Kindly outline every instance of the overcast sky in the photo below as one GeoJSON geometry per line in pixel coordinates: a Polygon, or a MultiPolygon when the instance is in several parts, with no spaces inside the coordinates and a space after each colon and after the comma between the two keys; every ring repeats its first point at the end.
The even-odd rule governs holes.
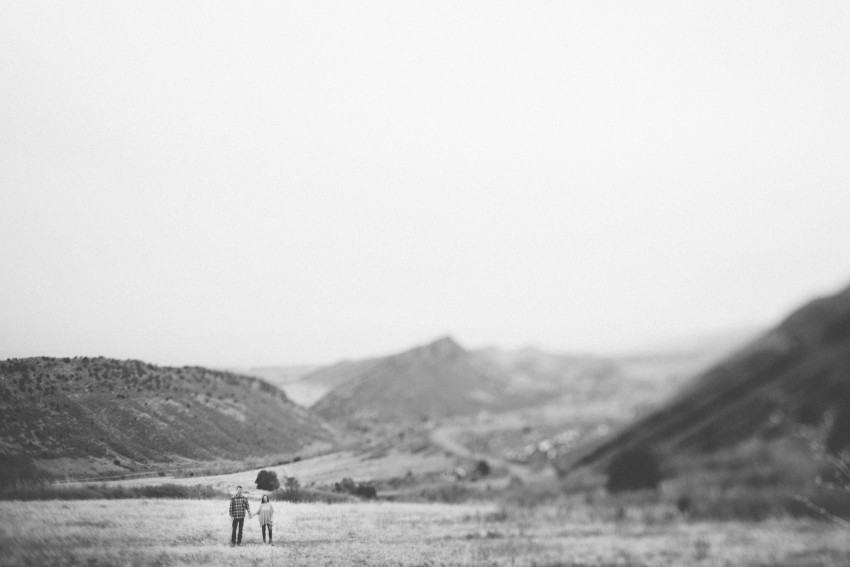
{"type": "Polygon", "coordinates": [[[320,363],[395,352],[449,333],[465,346],[537,347],[564,352],[611,352],[728,329],[769,326],[813,295],[833,293],[850,281],[850,2],[457,2],[308,2],[0,2],[0,357],[84,355],[136,358],[159,364],[242,365],[320,363]]]}

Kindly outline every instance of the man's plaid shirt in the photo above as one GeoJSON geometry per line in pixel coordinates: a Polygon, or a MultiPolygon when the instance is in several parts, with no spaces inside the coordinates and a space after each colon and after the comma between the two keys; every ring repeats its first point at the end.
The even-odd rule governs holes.
{"type": "Polygon", "coordinates": [[[234,496],[230,502],[230,516],[235,519],[243,519],[248,512],[250,514],[249,502],[245,496],[234,496]]]}

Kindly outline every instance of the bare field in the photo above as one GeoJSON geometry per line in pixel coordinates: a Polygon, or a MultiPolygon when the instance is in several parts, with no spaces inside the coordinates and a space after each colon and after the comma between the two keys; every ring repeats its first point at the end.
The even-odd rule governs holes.
{"type": "Polygon", "coordinates": [[[850,539],[846,530],[821,522],[780,520],[757,523],[684,523],[676,520],[664,521],[606,520],[596,517],[590,507],[554,505],[528,509],[506,509],[487,504],[473,505],[372,503],[354,504],[276,504],[275,546],[263,545],[257,519],[246,520],[243,546],[229,546],[230,526],[226,501],[158,500],[125,500],[121,501],[0,502],[0,544],[3,565],[204,565],[208,567],[239,565],[396,565],[400,566],[439,565],[511,566],[515,565],[564,566],[616,565],[623,566],[834,566],[850,564],[850,539]]]}
{"type": "Polygon", "coordinates": [[[393,451],[373,457],[366,453],[357,453],[350,451],[342,451],[283,465],[275,465],[228,474],[185,477],[151,477],[108,481],[103,484],[121,486],[140,486],[159,485],[165,483],[188,485],[204,484],[225,491],[232,491],[236,485],[241,485],[250,491],[260,470],[268,470],[273,472],[281,479],[293,475],[305,486],[312,483],[329,485],[348,477],[361,481],[402,477],[409,471],[414,471],[419,474],[436,472],[449,471],[454,467],[455,460],[439,452],[431,451],[415,454],[393,451]]]}

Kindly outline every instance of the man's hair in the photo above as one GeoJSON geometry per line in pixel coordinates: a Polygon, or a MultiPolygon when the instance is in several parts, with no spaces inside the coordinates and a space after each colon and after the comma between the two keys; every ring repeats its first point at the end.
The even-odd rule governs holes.
{"type": "Polygon", "coordinates": [[[241,485],[236,485],[238,486],[235,488],[240,489],[243,487],[241,485]]]}

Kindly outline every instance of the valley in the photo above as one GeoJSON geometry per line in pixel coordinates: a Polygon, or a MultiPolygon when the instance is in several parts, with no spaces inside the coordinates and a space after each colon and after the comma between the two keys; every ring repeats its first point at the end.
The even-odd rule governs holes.
{"type": "MultiPolygon", "coordinates": [[[[268,492],[291,517],[313,517],[317,503],[333,503],[341,514],[355,506],[381,526],[399,510],[425,529],[438,505],[474,506],[499,524],[457,538],[456,553],[467,553],[459,564],[506,564],[518,555],[547,561],[577,553],[576,565],[627,558],[636,565],[671,565],[693,553],[707,564],[750,564],[752,540],[741,546],[724,530],[714,540],[703,535],[667,555],[657,555],[667,536],[702,532],[705,521],[723,521],[725,530],[736,522],[771,521],[766,538],[799,528],[816,540],[836,533],[818,509],[843,518],[850,512],[850,491],[828,492],[815,480],[830,472],[817,447],[841,449],[850,329],[850,289],[805,305],[755,340],[716,351],[601,357],[561,355],[536,351],[467,350],[449,337],[385,357],[293,371],[263,370],[286,378],[283,388],[296,384],[323,394],[308,404],[295,404],[283,391],[259,377],[195,368],[162,368],[140,362],[99,359],[27,359],[2,362],[2,447],[20,475],[6,486],[6,498],[30,500],[63,498],[84,486],[88,497],[177,493],[225,495],[241,484],[252,501],[268,492]],[[611,489],[612,464],[637,449],[657,461],[657,477],[641,491],[611,489]],[[261,471],[279,478],[282,488],[270,493],[255,485],[261,471]],[[43,476],[42,485],[26,486],[21,475],[43,476]],[[607,555],[616,533],[624,555],[607,555]],[[490,539],[502,540],[506,554],[492,552],[490,539]],[[563,523],[558,531],[548,530],[552,515],[563,523]],[[597,530],[588,540],[581,521],[597,530]]],[[[286,553],[310,549],[305,565],[339,549],[338,543],[315,547],[298,522],[289,525],[296,535],[286,553]]],[[[834,537],[810,558],[817,565],[846,557],[847,551],[834,537]]],[[[351,536],[354,540],[402,546],[413,536],[402,529],[385,539],[365,531],[351,536]]],[[[168,544],[160,553],[172,559],[206,551],[168,544]]],[[[778,547],[774,563],[791,565],[801,557],[795,549],[778,547]]],[[[326,510],[314,521],[334,527],[337,511],[326,510]]],[[[60,509],[60,518],[92,505],[85,501],[60,509]]],[[[450,521],[452,534],[464,533],[464,521],[450,521]]],[[[428,553],[414,550],[408,559],[418,565],[428,553]]],[[[202,537],[215,544],[211,528],[202,537]]]]}
{"type": "Polygon", "coordinates": [[[125,561],[174,564],[280,560],[315,566],[340,561],[368,564],[514,565],[516,561],[556,565],[760,565],[841,565],[850,558],[845,531],[817,510],[844,517],[850,512],[850,491],[827,492],[815,481],[828,471],[816,452],[816,447],[841,447],[850,315],[850,290],[802,306],[774,329],[745,344],[698,351],[602,358],[552,354],[533,349],[468,351],[449,337],[386,357],[292,370],[262,369],[267,376],[278,376],[282,390],[261,377],[195,368],[162,368],[135,361],[96,359],[27,359],[2,362],[2,446],[18,477],[5,472],[5,500],[20,498],[24,506],[0,502],[15,519],[0,535],[14,565],[44,560],[108,564],[125,561]],[[262,548],[249,526],[246,546],[220,554],[228,521],[221,500],[239,484],[254,503],[269,493],[280,511],[279,547],[262,548]],[[660,475],[650,489],[621,492],[610,488],[611,464],[636,447],[657,457],[660,475]],[[120,549],[87,531],[83,518],[96,509],[108,514],[129,493],[139,507],[124,521],[97,521],[98,534],[132,530],[120,549]],[[46,505],[57,520],[50,528],[57,542],[26,547],[27,510],[46,505]],[[269,492],[255,486],[261,470],[278,478],[282,488],[269,492]],[[156,529],[158,513],[172,518],[180,535],[156,529]],[[284,392],[293,385],[313,394],[296,403],[284,392]],[[185,507],[206,511],[199,523],[186,524],[185,507]],[[165,500],[168,494],[206,494],[203,500],[165,500]],[[84,491],[86,500],[62,501],[84,491]],[[20,482],[41,475],[43,484],[20,482]],[[362,494],[340,487],[368,487],[362,494]]]}

